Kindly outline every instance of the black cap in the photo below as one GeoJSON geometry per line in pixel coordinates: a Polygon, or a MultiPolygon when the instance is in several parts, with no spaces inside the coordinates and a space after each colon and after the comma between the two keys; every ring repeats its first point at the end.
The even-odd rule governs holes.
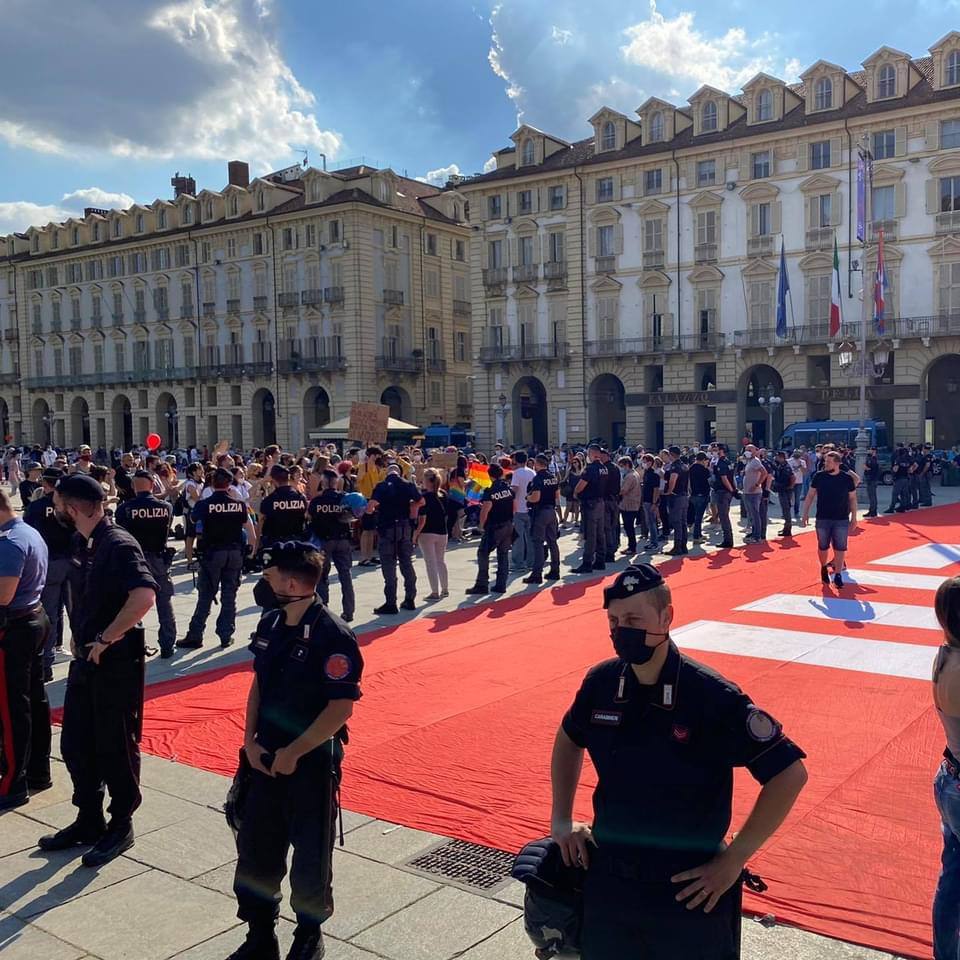
{"type": "Polygon", "coordinates": [[[658,569],[651,564],[644,563],[629,566],[617,576],[613,583],[604,589],[604,609],[608,608],[611,601],[628,598],[655,588],[665,582],[658,569]]]}
{"type": "Polygon", "coordinates": [[[271,467],[270,474],[270,478],[276,482],[287,482],[290,478],[290,472],[287,467],[280,464],[276,464],[271,467]]]}
{"type": "Polygon", "coordinates": [[[61,478],[57,484],[56,489],[62,496],[94,503],[104,502],[105,495],[101,484],[92,477],[86,474],[78,473],[61,478]]]}
{"type": "Polygon", "coordinates": [[[310,542],[293,540],[276,543],[263,551],[263,569],[273,566],[288,567],[294,567],[304,564],[310,555],[318,553],[318,549],[310,542]]]}
{"type": "Polygon", "coordinates": [[[229,485],[233,483],[234,478],[232,473],[228,470],[222,467],[218,467],[213,473],[212,479],[214,484],[224,484],[229,485]]]}
{"type": "Polygon", "coordinates": [[[45,468],[41,475],[41,479],[49,482],[55,485],[64,475],[63,470],[52,466],[45,468]]]}
{"type": "Polygon", "coordinates": [[[134,472],[133,477],[135,479],[146,479],[153,480],[153,475],[148,471],[144,469],[138,469],[134,472]]]}
{"type": "Polygon", "coordinates": [[[28,473],[34,470],[41,469],[41,464],[35,461],[31,461],[25,464],[24,469],[25,473],[28,473]]]}

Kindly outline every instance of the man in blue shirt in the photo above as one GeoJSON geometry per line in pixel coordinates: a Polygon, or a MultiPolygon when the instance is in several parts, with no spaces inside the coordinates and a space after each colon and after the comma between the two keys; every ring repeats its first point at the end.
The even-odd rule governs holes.
{"type": "Polygon", "coordinates": [[[50,752],[51,734],[49,706],[44,688],[42,655],[50,624],[39,599],[46,579],[48,557],[47,548],[40,534],[14,514],[8,495],[0,490],[0,725],[5,733],[0,742],[0,811],[28,803],[31,793],[47,789],[52,785],[50,774],[50,752]]]}

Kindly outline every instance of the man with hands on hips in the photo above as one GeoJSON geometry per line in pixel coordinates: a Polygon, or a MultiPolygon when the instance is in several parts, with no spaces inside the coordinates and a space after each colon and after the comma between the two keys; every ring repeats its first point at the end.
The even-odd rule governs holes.
{"type": "Polygon", "coordinates": [[[655,567],[645,564],[626,568],[603,593],[616,657],[596,665],[588,673],[558,731],[552,756],[552,832],[566,863],[586,867],[581,960],[665,960],[694,955],[702,960],[733,960],[740,956],[740,903],[745,864],[782,824],[807,780],[803,751],[785,736],[778,721],[753,704],[736,685],[681,653],[668,635],[674,612],[669,588],[655,567]],[[737,836],[726,844],[732,809],[733,767],[745,766],[763,786],[753,809],[737,836]],[[597,771],[593,825],[573,822],[573,803],[586,749],[597,771]]]}

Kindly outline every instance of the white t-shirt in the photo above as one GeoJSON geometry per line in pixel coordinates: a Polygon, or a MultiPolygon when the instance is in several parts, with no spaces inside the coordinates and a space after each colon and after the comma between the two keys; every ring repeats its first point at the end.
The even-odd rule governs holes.
{"type": "Polygon", "coordinates": [[[535,471],[525,466],[517,467],[513,472],[511,482],[511,487],[515,493],[515,513],[526,514],[528,510],[526,499],[527,490],[529,485],[536,476],[535,471]]]}

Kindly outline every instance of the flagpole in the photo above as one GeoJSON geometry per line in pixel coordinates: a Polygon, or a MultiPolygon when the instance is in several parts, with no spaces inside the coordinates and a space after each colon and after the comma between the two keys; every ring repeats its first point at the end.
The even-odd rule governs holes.
{"type": "Polygon", "coordinates": [[[864,205],[864,234],[861,264],[862,292],[863,307],[861,312],[860,361],[859,426],[856,438],[856,464],[858,474],[862,477],[865,469],[868,445],[868,434],[865,427],[866,417],[867,371],[867,330],[870,314],[867,284],[867,256],[869,232],[871,220],[870,216],[872,203],[872,157],[870,152],[868,135],[864,134],[862,149],[866,167],[865,174],[864,205]]]}

